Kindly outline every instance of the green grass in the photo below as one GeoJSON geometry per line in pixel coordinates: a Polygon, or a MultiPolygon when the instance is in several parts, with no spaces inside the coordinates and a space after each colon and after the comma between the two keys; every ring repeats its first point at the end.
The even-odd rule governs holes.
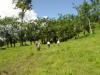
{"type": "Polygon", "coordinates": [[[55,44],[52,44],[50,48],[47,47],[47,45],[41,45],[41,50],[39,51],[36,50],[35,45],[30,46],[26,46],[20,47],[18,46],[14,48],[8,48],[5,50],[0,50],[0,75],[100,75],[100,32],[99,30],[95,32],[97,33],[92,35],[91,35],[87,37],[81,38],[76,40],[72,39],[66,42],[62,42],[59,46],[55,44]]]}

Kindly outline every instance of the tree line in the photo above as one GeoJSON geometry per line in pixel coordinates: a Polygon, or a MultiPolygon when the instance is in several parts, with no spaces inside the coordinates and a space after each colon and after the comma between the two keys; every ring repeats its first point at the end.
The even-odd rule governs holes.
{"type": "Polygon", "coordinates": [[[75,39],[79,38],[80,33],[84,35],[85,37],[88,34],[93,34],[95,30],[95,23],[100,23],[100,0],[90,0],[90,3],[84,0],[84,2],[80,5],[76,6],[75,4],[74,7],[77,11],[78,13],[77,15],[69,14],[64,15],[60,14],[59,13],[59,17],[57,19],[53,18],[39,18],[35,20],[33,20],[26,22],[24,20],[24,16],[26,11],[31,9],[32,7],[31,2],[33,1],[29,0],[18,0],[18,2],[16,4],[16,8],[20,8],[21,10],[21,12],[19,14],[19,18],[7,17],[0,19],[0,38],[1,38],[0,42],[0,46],[2,46],[6,44],[8,48],[10,44],[11,48],[13,46],[15,47],[17,42],[20,42],[20,46],[26,45],[26,41],[30,41],[30,44],[32,44],[32,42],[37,40],[41,40],[42,44],[46,44],[47,41],[50,41],[52,43],[56,43],[58,39],[62,41],[65,41],[74,37],[75,37],[75,39]],[[20,18],[20,22],[19,20],[20,18]]]}

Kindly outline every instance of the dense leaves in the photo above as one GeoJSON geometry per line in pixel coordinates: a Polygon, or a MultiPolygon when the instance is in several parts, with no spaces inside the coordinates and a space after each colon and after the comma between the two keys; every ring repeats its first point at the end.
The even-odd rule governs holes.
{"type": "Polygon", "coordinates": [[[100,4],[100,0],[90,0],[91,3],[89,3],[85,1],[80,5],[75,7],[78,13],[78,15],[69,14],[65,15],[59,14],[59,15],[58,19],[50,18],[39,18],[35,20],[32,20],[28,22],[24,22],[23,19],[24,15],[26,11],[27,10],[31,9],[31,0],[18,0],[16,7],[20,8],[23,10],[19,13],[19,17],[23,20],[21,21],[17,20],[19,19],[8,17],[3,18],[5,19],[0,19],[0,38],[6,42],[8,48],[9,46],[9,42],[12,48],[13,43],[15,47],[16,42],[20,42],[20,45],[26,45],[26,41],[30,41],[30,44],[32,44],[32,42],[38,40],[42,40],[40,41],[44,44],[46,44],[48,40],[49,41],[52,43],[56,43],[58,39],[61,41],[65,41],[74,37],[75,37],[75,39],[79,38],[81,32],[82,35],[82,32],[85,37],[87,33],[88,34],[93,34],[94,32],[95,27],[95,23],[99,23],[100,19],[100,4]]]}

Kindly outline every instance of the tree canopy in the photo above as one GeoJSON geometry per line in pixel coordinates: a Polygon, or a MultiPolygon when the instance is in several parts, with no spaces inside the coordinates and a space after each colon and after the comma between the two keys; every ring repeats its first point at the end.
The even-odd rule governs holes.
{"type": "Polygon", "coordinates": [[[16,2],[16,7],[21,9],[22,10],[19,14],[19,18],[21,18],[22,20],[22,21],[19,21],[18,18],[6,17],[4,19],[0,19],[0,38],[1,36],[6,43],[8,48],[9,46],[9,42],[12,48],[12,44],[14,44],[14,47],[17,42],[20,42],[21,45],[26,45],[26,41],[30,41],[30,43],[31,45],[33,41],[40,40],[44,44],[46,44],[47,41],[50,41],[52,43],[56,43],[58,39],[62,41],[67,41],[68,39],[75,38],[75,39],[79,38],[81,32],[85,37],[88,34],[93,34],[95,29],[95,24],[93,23],[100,23],[100,0],[90,0],[90,3],[89,3],[86,1],[84,1],[81,5],[77,6],[75,6],[76,11],[77,9],[78,15],[68,14],[62,15],[64,14],[59,14],[59,17],[57,19],[51,18],[39,18],[35,20],[32,20],[28,22],[23,21],[23,20],[26,11],[32,9],[31,6],[32,6],[31,3],[33,1],[29,0],[18,0],[17,4],[16,2]]]}

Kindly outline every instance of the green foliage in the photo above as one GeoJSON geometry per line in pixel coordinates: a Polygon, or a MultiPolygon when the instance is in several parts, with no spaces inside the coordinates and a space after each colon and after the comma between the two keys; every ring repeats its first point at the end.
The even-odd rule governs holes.
{"type": "Polygon", "coordinates": [[[17,4],[16,2],[16,7],[21,9],[22,10],[19,14],[19,16],[23,21],[23,19],[25,15],[25,13],[26,11],[31,9],[31,4],[32,0],[18,0],[17,4]]]}
{"type": "Polygon", "coordinates": [[[16,5],[17,8],[25,9],[26,10],[31,9],[31,4],[32,0],[18,0],[17,4],[16,5]]]}
{"type": "Polygon", "coordinates": [[[63,14],[58,14],[58,18],[57,19],[51,18],[39,18],[35,20],[33,20],[29,22],[25,22],[23,21],[25,14],[26,11],[31,9],[31,0],[18,0],[17,4],[16,2],[16,7],[21,9],[22,10],[19,14],[19,16],[21,20],[21,22],[18,21],[18,19],[10,17],[5,17],[4,19],[0,19],[1,28],[0,29],[0,36],[6,39],[7,46],[10,42],[11,46],[12,46],[13,41],[15,44],[15,40],[20,42],[20,45],[24,45],[24,42],[29,41],[30,41],[32,45],[32,41],[41,40],[42,44],[46,44],[48,40],[49,41],[52,43],[54,42],[56,43],[58,39],[61,41],[65,41],[70,39],[74,37],[77,38],[79,38],[80,33],[83,33],[84,37],[85,36],[88,34],[93,34],[95,30],[96,26],[94,23],[99,23],[100,19],[99,14],[99,8],[100,1],[98,0],[91,0],[89,4],[87,1],[85,1],[80,5],[75,7],[78,12],[78,15],[69,14],[61,15],[63,14]]]}
{"type": "Polygon", "coordinates": [[[20,45],[24,46],[23,45],[23,42],[26,41],[26,32],[24,32],[26,29],[27,28],[23,26],[24,24],[24,19],[23,21],[25,14],[26,11],[31,9],[31,4],[32,0],[18,0],[16,4],[16,7],[21,9],[21,12],[19,14],[19,18],[20,18],[22,23],[18,23],[20,24],[19,33],[18,34],[20,41],[20,45]]]}
{"type": "MultiPolygon", "coordinates": [[[[100,14],[99,11],[98,5],[99,7],[100,0],[91,0],[91,1],[90,5],[86,0],[84,3],[77,7],[78,13],[78,15],[74,15],[70,14],[66,15],[59,14],[59,15],[58,19],[43,18],[39,18],[35,20],[33,20],[29,22],[24,22],[23,19],[26,11],[30,9],[31,9],[31,0],[18,0],[16,7],[22,9],[22,10],[19,14],[19,15],[22,20],[23,21],[19,22],[18,19],[10,17],[5,17],[4,19],[0,19],[0,38],[1,36],[5,40],[7,47],[9,47],[9,43],[10,44],[12,48],[8,48],[4,51],[0,49],[0,75],[42,75],[40,74],[47,75],[84,75],[82,74],[89,75],[99,75],[100,73],[100,69],[99,71],[100,65],[100,50],[99,52],[100,46],[100,41],[99,43],[100,37],[100,32],[98,26],[100,19],[99,14],[100,14]],[[19,43],[20,41],[20,45],[26,45],[26,43],[29,45],[29,42],[27,42],[28,40],[32,44],[33,41],[34,41],[38,40],[42,42],[40,51],[38,53],[35,45],[28,46],[24,46],[19,47],[19,43]],[[53,43],[55,42],[56,43],[58,39],[61,41],[68,41],[66,42],[61,42],[59,46],[53,43]],[[47,41],[49,41],[52,43],[50,48],[49,48],[45,45],[47,41]],[[96,31],[96,34],[89,35],[87,38],[86,35],[90,33],[92,29],[92,32],[96,31]],[[74,36],[75,38],[77,40],[74,40],[74,36]],[[12,46],[13,44],[14,46],[13,48],[12,46]],[[84,35],[82,34],[83,32],[84,34],[84,35]],[[71,39],[73,40],[68,40],[71,39]],[[16,48],[15,46],[16,43],[16,48]],[[17,42],[18,40],[18,44],[17,42]]],[[[4,41],[0,40],[0,47],[4,46],[4,41]]]]}
{"type": "Polygon", "coordinates": [[[100,16],[100,0],[90,0],[91,2],[92,12],[91,10],[92,15],[91,15],[93,23],[94,22],[99,22],[100,18],[99,14],[100,16]]]}
{"type": "Polygon", "coordinates": [[[99,13],[99,9],[98,6],[100,6],[100,1],[96,0],[90,0],[91,3],[88,3],[86,0],[83,2],[84,3],[78,6],[75,6],[75,7],[78,12],[79,17],[80,16],[82,21],[81,22],[82,26],[83,24],[83,29],[85,33],[86,31],[91,34],[92,34],[95,27],[96,26],[93,26],[92,22],[98,22],[99,20],[99,14],[96,13],[99,13]],[[91,24],[92,24],[92,25],[91,26],[91,24]]]}

